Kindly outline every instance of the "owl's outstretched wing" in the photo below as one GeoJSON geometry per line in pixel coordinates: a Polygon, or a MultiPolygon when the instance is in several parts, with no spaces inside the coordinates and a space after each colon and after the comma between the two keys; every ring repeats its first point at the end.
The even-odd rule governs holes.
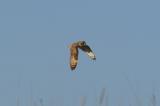
{"type": "Polygon", "coordinates": [[[88,45],[83,46],[79,47],[79,48],[87,54],[92,60],[96,60],[96,56],[95,55],[91,49],[88,45]]]}
{"type": "Polygon", "coordinates": [[[78,48],[74,46],[71,46],[70,49],[70,66],[71,70],[74,70],[76,68],[78,61],[78,48]]]}

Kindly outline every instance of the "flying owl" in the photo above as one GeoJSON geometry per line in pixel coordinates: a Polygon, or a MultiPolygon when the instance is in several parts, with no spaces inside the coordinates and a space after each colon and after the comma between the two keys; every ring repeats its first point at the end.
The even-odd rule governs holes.
{"type": "Polygon", "coordinates": [[[85,41],[79,41],[72,43],[70,46],[70,66],[71,70],[74,70],[76,68],[78,61],[78,59],[79,49],[86,53],[89,57],[90,58],[93,60],[96,60],[96,56],[95,55],[91,49],[86,43],[85,41]]]}

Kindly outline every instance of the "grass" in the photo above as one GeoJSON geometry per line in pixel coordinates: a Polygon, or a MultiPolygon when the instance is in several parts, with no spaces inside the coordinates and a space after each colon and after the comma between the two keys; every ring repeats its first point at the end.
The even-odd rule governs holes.
{"type": "MultiPolygon", "coordinates": [[[[95,102],[95,106],[109,106],[108,101],[109,96],[108,96],[106,88],[102,88],[100,93],[99,94],[97,98],[97,101],[92,101],[95,102]]],[[[149,99],[149,102],[147,106],[158,106],[157,103],[157,97],[155,93],[152,93],[152,94],[149,99]]],[[[45,103],[46,103],[43,98],[41,98],[37,101],[33,101],[32,99],[32,104],[29,105],[33,106],[47,106],[45,103]]],[[[87,97],[85,96],[81,96],[79,100],[79,104],[76,106],[87,106],[87,97]]],[[[139,106],[139,105],[143,106],[145,105],[142,105],[143,103],[142,99],[141,101],[139,101],[136,100],[134,101],[138,103],[136,103],[134,104],[136,105],[129,103],[128,106],[139,106]],[[142,102],[141,103],[140,105],[138,102],[142,102]]],[[[16,106],[21,106],[20,101],[18,96],[17,99],[16,106]]],[[[54,104],[48,106],[62,106],[60,102],[59,104],[60,105],[54,105],[54,104]]],[[[119,106],[124,106],[121,104],[117,105],[119,104],[116,105],[119,106]]],[[[63,106],[66,106],[64,104],[63,106]]]]}

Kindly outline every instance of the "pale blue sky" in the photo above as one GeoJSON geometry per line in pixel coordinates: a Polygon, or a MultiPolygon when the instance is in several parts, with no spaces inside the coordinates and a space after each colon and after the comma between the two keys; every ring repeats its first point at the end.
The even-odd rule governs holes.
{"type": "MultiPolygon", "coordinates": [[[[127,106],[130,104],[135,105],[137,102],[137,98],[145,106],[149,103],[152,93],[156,93],[157,99],[160,99],[160,76],[160,16],[159,12],[160,8],[160,1],[156,0],[1,0],[0,3],[0,106],[16,106],[16,98],[19,97],[19,106],[34,106],[36,105],[31,105],[33,102],[39,106],[39,99],[44,98],[44,106],[79,106],[79,100],[81,96],[87,96],[87,106],[96,106],[96,97],[100,95],[101,89],[105,87],[109,100],[109,106],[115,106],[119,105],[127,106]],[[85,40],[91,47],[96,54],[97,60],[92,62],[84,53],[80,52],[79,57],[79,63],[76,72],[71,72],[69,66],[69,53],[68,44],[78,40],[85,40]]],[[[160,105],[158,100],[158,105],[160,105]]]]}

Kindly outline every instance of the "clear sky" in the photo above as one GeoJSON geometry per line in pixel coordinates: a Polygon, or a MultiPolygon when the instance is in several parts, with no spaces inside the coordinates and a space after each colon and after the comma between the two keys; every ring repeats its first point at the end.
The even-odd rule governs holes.
{"type": "MultiPolygon", "coordinates": [[[[128,105],[146,106],[150,104],[152,94],[155,94],[157,99],[160,99],[160,46],[160,16],[159,12],[160,8],[160,1],[156,0],[1,0],[0,3],[0,106],[40,106],[39,101],[43,102],[44,106],[80,106],[80,100],[83,96],[87,97],[86,106],[96,106],[96,101],[100,94],[102,88],[106,88],[106,93],[109,106],[130,106],[128,105]],[[79,63],[75,72],[72,72],[69,67],[69,52],[68,45],[77,40],[84,40],[91,46],[97,57],[97,61],[92,61],[81,51],[79,55],[79,63]]],[[[159,100],[156,104],[160,105],[159,100]]]]}

